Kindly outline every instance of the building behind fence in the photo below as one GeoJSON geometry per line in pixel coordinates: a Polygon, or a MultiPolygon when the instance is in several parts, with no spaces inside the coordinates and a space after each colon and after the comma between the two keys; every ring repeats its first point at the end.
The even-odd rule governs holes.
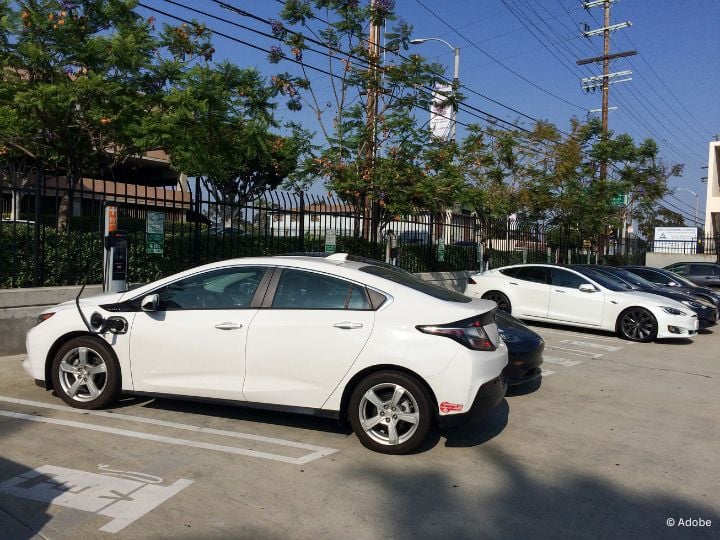
{"type": "MultiPolygon", "coordinates": [[[[521,224],[511,220],[496,222],[461,213],[447,212],[420,212],[410,216],[396,216],[391,222],[379,223],[353,206],[335,198],[274,191],[246,204],[218,200],[195,185],[194,194],[186,186],[156,186],[83,179],[69,192],[65,178],[41,178],[21,186],[2,181],[0,188],[3,220],[0,224],[0,288],[98,283],[102,281],[103,209],[107,203],[118,206],[118,228],[127,231],[130,240],[129,277],[130,282],[146,282],[201,264],[237,257],[325,251],[327,230],[335,231],[335,250],[385,260],[388,240],[394,235],[400,248],[395,264],[413,272],[430,272],[468,270],[525,262],[598,262],[593,247],[575,232],[533,224],[521,224]],[[165,218],[164,240],[161,253],[147,253],[146,220],[148,212],[162,212],[165,218]],[[68,232],[59,232],[56,226],[61,203],[70,197],[71,215],[68,232]]],[[[619,259],[640,263],[645,247],[636,238],[625,246],[610,244],[607,252],[619,259]]],[[[716,243],[709,237],[694,247],[707,253],[716,251],[716,243]]]]}

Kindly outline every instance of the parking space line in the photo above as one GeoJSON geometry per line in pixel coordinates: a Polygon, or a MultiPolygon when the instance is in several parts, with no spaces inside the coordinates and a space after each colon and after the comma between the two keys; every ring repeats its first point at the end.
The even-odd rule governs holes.
{"type": "Polygon", "coordinates": [[[543,355],[543,362],[546,362],[561,365],[565,367],[571,367],[584,363],[579,360],[571,360],[558,357],[543,355]]]}
{"type": "Polygon", "coordinates": [[[557,372],[550,370],[542,370],[542,377],[547,377],[557,372]]]}
{"type": "Polygon", "coordinates": [[[606,345],[583,341],[575,340],[565,339],[560,341],[560,343],[564,343],[575,346],[585,347],[593,349],[598,349],[603,350],[609,352],[615,352],[622,349],[624,347],[619,347],[606,345]]]}
{"type": "Polygon", "coordinates": [[[541,335],[545,333],[560,335],[568,337],[583,337],[581,338],[597,341],[605,341],[617,343],[619,342],[623,344],[623,346],[628,345],[636,345],[636,342],[619,340],[619,338],[607,336],[595,336],[591,334],[578,332],[554,330],[550,330],[543,327],[534,327],[541,335]]]}
{"type": "Polygon", "coordinates": [[[171,437],[166,437],[90,424],[85,424],[34,415],[28,415],[0,410],[0,415],[12,417],[16,416],[22,419],[60,425],[77,425],[82,429],[101,431],[127,436],[202,448],[210,449],[280,461],[295,464],[304,464],[337,452],[335,449],[258,435],[171,422],[104,411],[96,411],[76,409],[66,406],[0,396],[0,401],[13,404],[36,407],[77,414],[96,416],[159,426],[205,434],[224,436],[307,450],[308,454],[297,458],[221,445],[210,444],[171,437]]]}
{"type": "Polygon", "coordinates": [[[583,357],[585,358],[598,359],[604,355],[600,353],[593,353],[576,349],[546,345],[545,349],[555,350],[558,351],[562,351],[566,354],[583,357]]]}

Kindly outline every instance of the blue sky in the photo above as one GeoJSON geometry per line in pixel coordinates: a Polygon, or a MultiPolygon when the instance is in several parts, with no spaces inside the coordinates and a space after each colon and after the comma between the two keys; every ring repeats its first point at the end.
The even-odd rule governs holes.
{"type": "MultiPolygon", "coordinates": [[[[590,109],[600,108],[600,93],[583,93],[579,78],[601,73],[600,65],[578,68],[574,60],[601,54],[602,38],[580,38],[579,25],[584,22],[595,28],[601,26],[602,8],[583,9],[580,0],[396,0],[396,13],[413,26],[416,37],[440,37],[461,48],[460,83],[530,116],[551,121],[564,130],[572,116],[584,118],[590,109]]],[[[652,136],[660,144],[665,161],[685,164],[684,176],[671,182],[672,187],[691,189],[700,195],[699,219],[703,221],[706,185],[699,179],[707,174],[708,144],[720,130],[720,41],[716,27],[720,17],[720,0],[619,0],[612,4],[612,23],[632,21],[632,27],[612,33],[612,52],[637,48],[638,56],[614,61],[611,71],[632,70],[632,81],[611,86],[610,105],[619,107],[610,114],[610,128],[617,133],[627,133],[639,140],[652,136]]],[[[268,76],[280,71],[294,71],[293,65],[270,65],[265,54],[215,35],[216,61],[227,58],[241,66],[253,66],[268,76]]],[[[196,18],[216,30],[267,48],[272,41],[240,28],[189,11],[162,0],[143,0],[144,4],[187,19],[196,18]]],[[[267,26],[223,9],[210,0],[176,0],[176,2],[267,32],[267,26]]],[[[277,0],[225,0],[228,4],[266,18],[277,18],[282,4],[277,0]]],[[[440,43],[425,43],[415,51],[448,67],[448,76],[452,71],[452,52],[440,43]]],[[[510,121],[519,121],[518,115],[468,91],[466,103],[510,121]]],[[[695,197],[685,190],[667,198],[667,206],[690,217],[694,214],[695,197]]],[[[303,122],[309,130],[318,128],[309,112],[293,113],[280,108],[283,119],[303,122]]],[[[320,74],[311,75],[319,89],[328,87],[320,74]]],[[[470,123],[478,120],[461,111],[457,120],[470,123]]],[[[322,61],[306,57],[306,61],[322,66],[322,61]]],[[[153,12],[139,7],[141,13],[148,16],[153,12]]],[[[159,20],[169,20],[154,13],[159,20]]]]}

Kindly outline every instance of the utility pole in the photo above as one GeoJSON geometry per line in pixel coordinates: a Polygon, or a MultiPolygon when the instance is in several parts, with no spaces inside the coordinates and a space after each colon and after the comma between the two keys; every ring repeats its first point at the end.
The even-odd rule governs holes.
{"type": "Polygon", "coordinates": [[[367,87],[366,120],[366,129],[368,137],[363,175],[363,180],[366,184],[365,207],[365,216],[364,237],[370,240],[376,240],[377,229],[375,225],[375,215],[377,211],[374,198],[373,180],[377,149],[377,120],[379,89],[380,34],[381,30],[375,11],[377,0],[371,0],[371,16],[368,41],[369,77],[367,87]]]}

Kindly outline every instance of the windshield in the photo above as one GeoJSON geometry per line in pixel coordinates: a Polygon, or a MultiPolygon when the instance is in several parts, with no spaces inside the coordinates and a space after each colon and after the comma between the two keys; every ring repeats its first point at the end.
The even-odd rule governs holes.
{"type": "Polygon", "coordinates": [[[658,285],[647,280],[633,273],[623,269],[617,268],[613,268],[610,273],[619,277],[623,280],[641,288],[658,288],[658,285]]]}
{"type": "Polygon", "coordinates": [[[472,298],[459,293],[427,282],[406,271],[385,263],[372,261],[372,263],[359,269],[361,271],[387,279],[395,283],[406,286],[420,292],[438,299],[454,302],[468,303],[472,301],[472,298]]]}
{"type": "Polygon", "coordinates": [[[632,290],[632,286],[618,278],[613,278],[609,275],[605,273],[601,273],[588,268],[572,268],[576,271],[588,277],[604,287],[612,291],[625,291],[632,290]]]}
{"type": "Polygon", "coordinates": [[[694,288],[699,286],[686,278],[668,270],[664,270],[673,280],[679,282],[683,286],[688,287],[692,287],[694,288]]]}

